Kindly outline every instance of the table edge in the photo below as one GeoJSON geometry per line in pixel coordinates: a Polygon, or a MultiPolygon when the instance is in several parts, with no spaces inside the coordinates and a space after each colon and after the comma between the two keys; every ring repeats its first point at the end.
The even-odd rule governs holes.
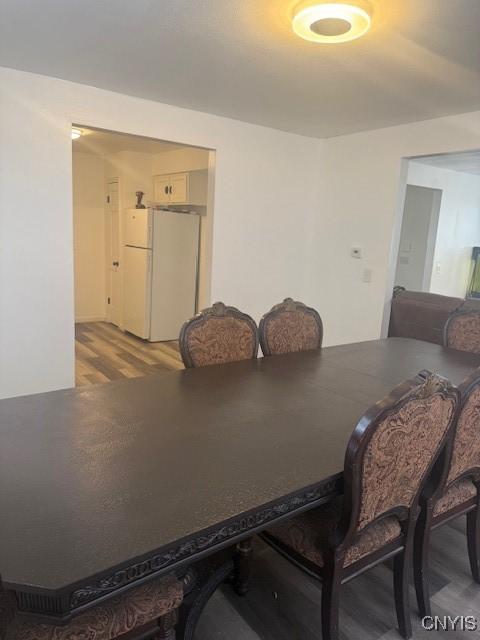
{"type": "Polygon", "coordinates": [[[15,593],[19,610],[50,621],[66,622],[74,616],[108,599],[167,573],[176,572],[205,557],[234,544],[286,518],[318,506],[343,492],[343,471],[311,485],[254,508],[192,535],[131,560],[126,564],[118,565],[70,585],[57,589],[11,583],[6,580],[2,583],[4,588],[15,593]]]}

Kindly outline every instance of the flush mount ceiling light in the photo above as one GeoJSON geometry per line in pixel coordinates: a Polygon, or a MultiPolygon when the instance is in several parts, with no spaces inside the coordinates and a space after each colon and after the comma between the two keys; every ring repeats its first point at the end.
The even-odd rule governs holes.
{"type": "Polygon", "coordinates": [[[352,0],[352,2],[320,2],[303,3],[295,10],[292,22],[293,31],[303,39],[319,43],[340,43],[350,41],[360,37],[368,31],[371,25],[371,10],[370,5],[362,0],[352,0]]]}
{"type": "Polygon", "coordinates": [[[72,140],[78,139],[82,134],[83,133],[80,129],[74,128],[72,128],[71,131],[71,136],[72,140]]]}

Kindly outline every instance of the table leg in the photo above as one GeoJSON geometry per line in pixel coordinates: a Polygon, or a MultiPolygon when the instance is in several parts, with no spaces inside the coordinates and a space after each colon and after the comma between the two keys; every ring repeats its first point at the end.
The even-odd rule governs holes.
{"type": "Polygon", "coordinates": [[[234,587],[237,594],[242,596],[247,594],[250,584],[250,562],[253,551],[252,538],[249,538],[237,544],[235,560],[235,568],[234,587]]]}

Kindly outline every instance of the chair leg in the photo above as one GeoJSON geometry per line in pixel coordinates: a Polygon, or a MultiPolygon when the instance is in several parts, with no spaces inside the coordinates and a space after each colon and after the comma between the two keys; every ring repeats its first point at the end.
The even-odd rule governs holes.
{"type": "Polygon", "coordinates": [[[332,569],[325,571],[322,582],[322,597],[321,604],[322,626],[322,640],[338,640],[339,636],[339,608],[341,581],[340,571],[333,566],[332,569]]]}
{"type": "Polygon", "coordinates": [[[173,610],[158,619],[158,631],[155,637],[156,640],[175,640],[176,638],[175,626],[177,622],[178,614],[178,610],[173,610]]]}
{"type": "Polygon", "coordinates": [[[410,615],[409,592],[410,572],[409,563],[411,559],[411,555],[408,551],[408,545],[406,550],[394,557],[394,585],[395,603],[400,634],[407,639],[412,637],[412,628],[410,615]]]}
{"type": "Polygon", "coordinates": [[[474,510],[467,513],[467,535],[469,559],[473,578],[475,582],[480,583],[480,506],[477,506],[474,510]]]}
{"type": "Polygon", "coordinates": [[[234,589],[238,595],[243,596],[247,594],[250,584],[250,571],[251,557],[253,552],[252,539],[251,537],[237,544],[235,562],[234,589]]]}
{"type": "Polygon", "coordinates": [[[419,613],[421,617],[431,616],[430,590],[429,587],[429,549],[431,526],[431,511],[425,508],[422,512],[417,522],[415,534],[413,565],[414,569],[414,580],[419,613]]]}

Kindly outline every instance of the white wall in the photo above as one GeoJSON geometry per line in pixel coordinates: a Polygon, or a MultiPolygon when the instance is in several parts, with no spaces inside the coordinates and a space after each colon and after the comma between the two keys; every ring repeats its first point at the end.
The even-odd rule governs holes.
{"type": "Polygon", "coordinates": [[[322,159],[318,175],[321,182],[319,212],[313,234],[316,259],[312,264],[309,300],[317,306],[324,320],[326,344],[337,344],[377,338],[388,325],[388,315],[396,263],[406,180],[407,162],[401,159],[407,157],[480,148],[480,112],[477,112],[333,138],[324,141],[322,159]],[[350,258],[351,246],[362,246],[364,255],[362,260],[350,258]],[[372,269],[372,281],[368,283],[361,281],[364,268],[372,269]]]}
{"type": "Polygon", "coordinates": [[[136,191],[144,191],[143,203],[152,199],[152,186],[153,154],[128,151],[122,151],[106,156],[106,179],[117,177],[120,179],[120,201],[122,209],[135,207],[136,203],[136,191]]]}
{"type": "Polygon", "coordinates": [[[465,297],[471,264],[472,246],[480,246],[480,176],[435,167],[411,161],[409,164],[407,180],[409,184],[442,190],[440,213],[430,287],[431,292],[450,296],[465,297]]]}
{"type": "Polygon", "coordinates": [[[74,233],[74,263],[75,321],[81,322],[105,319],[105,223],[104,200],[104,159],[89,153],[73,152],[73,211],[74,233]]]}
{"type": "Polygon", "coordinates": [[[169,173],[189,171],[204,169],[208,169],[209,163],[209,151],[205,149],[195,148],[189,148],[176,149],[171,151],[163,152],[154,155],[152,165],[153,175],[159,175],[169,173]]]}
{"type": "Polygon", "coordinates": [[[317,215],[319,141],[219,117],[191,111],[42,76],[0,68],[0,227],[2,247],[0,255],[0,396],[9,396],[70,386],[74,385],[74,343],[73,256],[71,146],[70,131],[72,122],[100,128],[217,149],[216,162],[211,297],[238,306],[257,318],[274,303],[289,295],[313,303],[309,285],[312,250],[317,250],[312,241],[314,219],[317,215]]]}
{"type": "Polygon", "coordinates": [[[2,244],[0,255],[0,395],[5,396],[71,386],[74,382],[73,326],[74,320],[71,155],[70,127],[72,122],[149,137],[216,149],[215,202],[211,297],[239,306],[257,319],[271,305],[289,294],[319,308],[324,319],[326,344],[376,338],[381,332],[383,314],[392,286],[400,231],[406,169],[405,157],[480,148],[480,112],[344,136],[321,141],[19,71],[0,69],[0,236],[2,244]],[[348,256],[352,245],[363,247],[364,258],[356,261],[348,256]],[[372,283],[362,283],[363,268],[372,268],[372,283]]]}

